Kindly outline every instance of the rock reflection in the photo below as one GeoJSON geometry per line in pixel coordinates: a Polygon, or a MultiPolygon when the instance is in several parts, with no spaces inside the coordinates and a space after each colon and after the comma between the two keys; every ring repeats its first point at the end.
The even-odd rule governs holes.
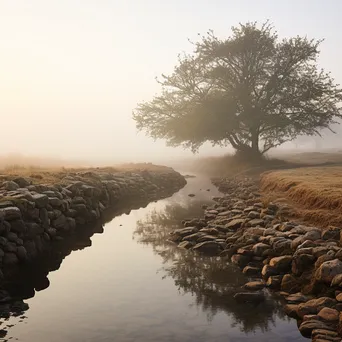
{"type": "Polygon", "coordinates": [[[233,297],[235,293],[241,291],[241,286],[245,283],[246,279],[239,269],[230,264],[225,260],[215,257],[204,257],[187,250],[179,249],[168,240],[169,232],[181,226],[180,222],[185,219],[199,217],[203,214],[202,205],[213,203],[206,201],[191,201],[172,202],[166,205],[164,209],[158,211],[153,209],[143,220],[138,221],[134,236],[139,243],[151,245],[154,252],[162,257],[164,265],[162,269],[163,277],[171,277],[181,293],[189,293],[196,297],[196,305],[206,312],[208,320],[212,320],[218,312],[225,312],[231,319],[233,326],[237,326],[246,333],[253,332],[258,329],[264,332],[269,330],[272,325],[274,326],[277,317],[288,320],[281,309],[281,305],[270,295],[265,302],[259,305],[251,304],[237,304],[233,297]]]}

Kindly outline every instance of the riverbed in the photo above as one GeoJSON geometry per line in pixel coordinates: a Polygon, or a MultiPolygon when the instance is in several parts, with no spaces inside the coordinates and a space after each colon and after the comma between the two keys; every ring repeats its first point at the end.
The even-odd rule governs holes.
{"type": "Polygon", "coordinates": [[[231,342],[254,341],[264,342],[277,340],[277,342],[308,341],[300,335],[295,320],[288,318],[275,298],[270,295],[265,303],[258,306],[237,304],[232,297],[246,281],[240,270],[216,258],[203,257],[176,248],[167,241],[168,232],[179,226],[182,219],[200,216],[203,211],[202,206],[211,204],[213,196],[220,194],[206,177],[188,178],[188,184],[172,197],[152,203],[144,208],[133,210],[115,218],[105,225],[103,233],[93,235],[89,244],[65,257],[56,270],[48,274],[44,286],[37,286],[34,296],[25,300],[29,307],[24,313],[1,320],[3,340],[46,342],[121,341],[125,342],[138,341],[220,341],[231,342]]]}

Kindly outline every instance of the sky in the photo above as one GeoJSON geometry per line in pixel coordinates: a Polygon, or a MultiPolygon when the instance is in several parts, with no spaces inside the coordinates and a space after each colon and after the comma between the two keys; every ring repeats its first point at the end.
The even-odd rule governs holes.
{"type": "MultiPolygon", "coordinates": [[[[251,0],[175,0],[171,1],[145,0],[0,0],[0,94],[1,154],[18,152],[31,155],[39,155],[86,160],[151,161],[160,159],[191,156],[191,152],[178,148],[167,148],[162,140],[155,142],[136,130],[131,113],[139,102],[151,99],[160,89],[154,78],[164,73],[169,74],[177,62],[177,53],[192,51],[188,39],[196,40],[199,33],[205,34],[210,28],[220,37],[229,36],[231,27],[241,22],[271,20],[281,37],[303,35],[314,38],[326,38],[321,47],[320,65],[331,72],[338,83],[342,83],[342,46],[341,42],[342,22],[342,0],[289,0],[285,1],[251,0]]],[[[204,154],[214,154],[225,153],[228,149],[205,147],[199,153],[204,154]]],[[[326,145],[340,144],[338,137],[328,137],[326,145]]]]}

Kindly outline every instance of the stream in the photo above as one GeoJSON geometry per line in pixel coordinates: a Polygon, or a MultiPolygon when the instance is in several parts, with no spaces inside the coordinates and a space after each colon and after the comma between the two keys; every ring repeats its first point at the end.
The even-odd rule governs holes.
{"type": "Polygon", "coordinates": [[[246,281],[240,270],[220,259],[200,256],[188,251],[178,249],[166,240],[171,230],[181,226],[181,220],[203,215],[202,204],[212,204],[212,197],[220,194],[207,177],[188,178],[188,184],[172,197],[151,203],[147,206],[116,217],[105,225],[103,233],[93,235],[89,244],[71,253],[40,281],[38,286],[36,271],[29,272],[22,281],[22,287],[28,289],[24,302],[28,304],[28,309],[22,314],[0,319],[1,341],[44,342],[74,342],[97,341],[138,342],[187,341],[192,342],[211,341],[238,342],[247,341],[271,342],[309,341],[300,336],[296,321],[287,317],[282,310],[282,305],[270,294],[265,303],[256,306],[249,304],[237,304],[232,297],[246,281]],[[31,291],[28,284],[34,284],[35,291],[31,291]]]}

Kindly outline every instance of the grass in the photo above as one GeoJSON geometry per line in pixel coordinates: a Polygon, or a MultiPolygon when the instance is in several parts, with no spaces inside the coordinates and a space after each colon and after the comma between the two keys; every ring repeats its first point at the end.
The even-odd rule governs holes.
{"type": "Polygon", "coordinates": [[[125,172],[136,172],[146,170],[156,172],[162,171],[164,172],[169,169],[165,167],[148,163],[129,163],[127,164],[122,164],[109,167],[95,167],[85,168],[79,167],[75,168],[55,167],[46,167],[17,165],[9,165],[1,170],[0,168],[0,183],[4,181],[11,180],[17,177],[22,177],[31,179],[34,184],[55,184],[61,181],[66,175],[81,172],[108,172],[112,173],[125,172]]]}
{"type": "Polygon", "coordinates": [[[342,226],[342,166],[331,166],[329,167],[314,167],[286,170],[266,172],[261,177],[261,190],[266,198],[289,203],[293,208],[294,215],[305,220],[317,225],[324,226],[335,225],[342,226]]]}

